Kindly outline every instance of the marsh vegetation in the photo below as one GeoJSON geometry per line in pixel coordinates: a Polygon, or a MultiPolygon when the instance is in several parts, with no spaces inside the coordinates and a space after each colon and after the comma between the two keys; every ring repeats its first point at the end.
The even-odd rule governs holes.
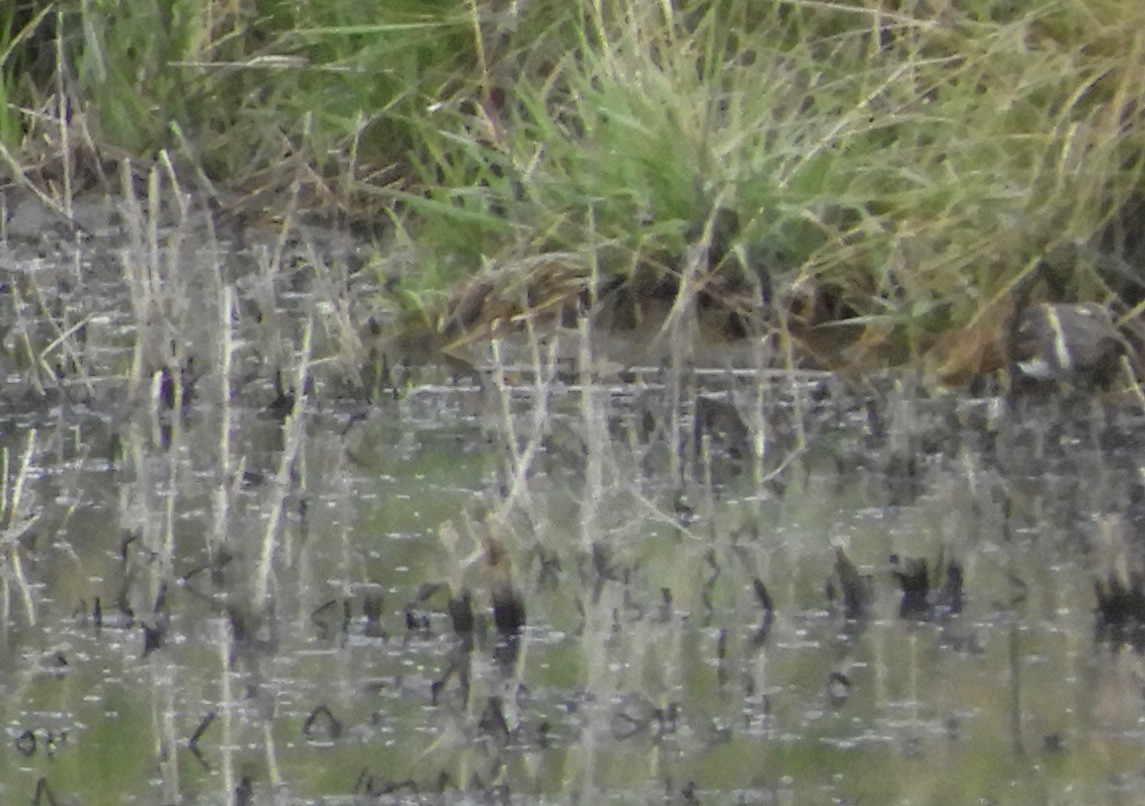
{"type": "Polygon", "coordinates": [[[461,347],[521,316],[541,317],[583,307],[629,329],[695,312],[698,329],[721,342],[770,336],[799,364],[859,370],[922,361],[953,383],[998,369],[1006,319],[1026,302],[1099,302],[1132,330],[1139,312],[1143,65],[1142,8],[1120,0],[849,2],[706,0],[679,3],[540,0],[499,4],[462,0],[385,3],[141,2],[106,13],[102,3],[47,4],[24,0],[0,10],[0,141],[14,183],[39,190],[45,204],[67,219],[75,192],[119,192],[118,165],[131,156],[174,166],[183,187],[247,222],[271,223],[301,212],[359,225],[410,257],[372,302],[382,319],[441,347],[461,347]]]}
{"type": "Polygon", "coordinates": [[[194,201],[167,188],[157,172],[146,196],[125,195],[123,236],[31,258],[44,244],[11,238],[5,354],[2,634],[3,797],[62,802],[568,802],[769,802],[827,798],[1092,802],[1140,797],[1140,588],[1132,536],[1141,527],[1140,407],[1079,394],[1025,400],[929,394],[913,375],[872,376],[864,391],[831,373],[631,366],[623,379],[593,374],[591,320],[575,327],[583,357],[570,372],[550,339],[494,340],[480,372],[379,366],[368,384],[361,364],[341,359],[352,303],[381,281],[357,263],[361,244],[327,231],[292,226],[289,237],[239,245],[194,201]]]}
{"type": "Polygon", "coordinates": [[[890,802],[1137,802],[1143,797],[1141,651],[1145,646],[1140,305],[1141,13],[1134,4],[1093,0],[1023,3],[455,2],[334,3],[9,4],[0,10],[0,153],[8,169],[0,236],[0,723],[0,799],[39,802],[890,802]]]}

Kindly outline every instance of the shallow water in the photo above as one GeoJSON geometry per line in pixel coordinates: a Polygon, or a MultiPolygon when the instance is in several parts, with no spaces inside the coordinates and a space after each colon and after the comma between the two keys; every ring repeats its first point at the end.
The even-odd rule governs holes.
{"type": "MultiPolygon", "coordinates": [[[[380,799],[481,798],[646,802],[661,796],[754,802],[803,800],[1093,802],[1140,795],[1141,705],[1139,655],[1095,640],[1087,504],[1103,505],[1121,469],[1103,462],[1103,484],[1047,465],[1043,477],[1005,476],[970,449],[924,457],[910,480],[832,460],[869,444],[841,423],[816,434],[786,475],[783,495],[751,481],[750,467],[711,484],[691,473],[675,484],[656,455],[667,447],[625,438],[625,420],[634,420],[632,395],[600,393],[618,421],[594,472],[582,451],[541,448],[521,501],[494,527],[480,521],[504,501],[503,447],[489,424],[489,395],[475,390],[426,389],[380,406],[363,421],[334,406],[312,410],[274,551],[272,618],[243,639],[227,609],[249,609],[275,483],[255,476],[232,495],[223,544],[233,559],[211,573],[209,549],[220,469],[211,460],[211,413],[193,406],[162,449],[129,429],[123,456],[111,462],[90,455],[108,436],[106,423],[59,416],[38,426],[23,495],[38,519],[9,549],[2,708],[9,740],[0,751],[5,798],[29,797],[40,780],[82,802],[223,800],[246,779],[259,796],[303,800],[373,794],[380,799]],[[893,554],[957,557],[965,568],[965,609],[903,619],[887,558],[893,554]],[[516,663],[500,663],[478,540],[493,527],[515,563],[513,583],[528,612],[516,663]],[[872,578],[874,596],[864,617],[849,621],[827,594],[837,544],[872,578]],[[478,623],[476,648],[465,652],[445,613],[448,594],[425,587],[442,581],[471,588],[478,623]],[[769,626],[752,581],[759,578],[775,605],[769,626]],[[459,531],[451,560],[438,533],[447,521],[459,531]],[[589,472],[603,476],[594,502],[584,505],[589,472]],[[456,673],[433,692],[451,665],[468,671],[468,698],[456,673]],[[1008,521],[999,502],[1004,487],[1013,507],[1008,521]],[[910,485],[909,502],[888,504],[910,485]],[[148,653],[146,631],[161,633],[148,653]]],[[[272,469],[275,423],[253,413],[236,431],[235,452],[272,469]]],[[[547,429],[578,414],[559,410],[579,393],[558,391],[547,429]]],[[[5,439],[10,458],[24,454],[28,424],[5,439]]],[[[1075,433],[1062,465],[1090,450],[1075,433]]],[[[526,422],[531,404],[524,394],[514,404],[526,422]]]]}
{"type": "Polygon", "coordinates": [[[1139,531],[1141,414],[1136,409],[1054,401],[1019,406],[996,399],[926,399],[906,380],[862,397],[821,376],[648,373],[630,384],[571,386],[486,372],[481,386],[420,381],[371,399],[337,378],[336,303],[376,281],[337,259],[302,278],[261,270],[257,250],[219,264],[164,237],[159,261],[201,296],[168,309],[172,329],[197,364],[196,395],[181,413],[129,376],[144,340],[129,302],[130,246],[71,263],[11,262],[4,359],[4,585],[0,602],[0,799],[62,803],[419,802],[743,803],[876,802],[1134,803],[1145,797],[1141,655],[1095,635],[1093,578],[1106,568],[1099,526],[1139,531]],[[890,555],[963,570],[960,607],[936,585],[922,608],[905,615],[890,555]],[[316,316],[311,390],[292,419],[275,406],[274,370],[295,371],[305,315],[316,316]],[[72,343],[74,368],[29,365],[20,351],[86,318],[85,341],[72,343]],[[222,376],[217,311],[225,287],[235,296],[233,368],[222,376]],[[865,576],[863,605],[849,619],[837,559],[840,548],[865,576]],[[492,596],[524,605],[524,627],[497,629],[492,596]],[[473,633],[456,630],[462,590],[471,594],[473,633]],[[273,304],[274,316],[241,313],[258,299],[273,304]]]}

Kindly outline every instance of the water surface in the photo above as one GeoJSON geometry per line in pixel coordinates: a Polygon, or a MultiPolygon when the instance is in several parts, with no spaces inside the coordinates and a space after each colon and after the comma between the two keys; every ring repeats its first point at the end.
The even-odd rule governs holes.
{"type": "Polygon", "coordinates": [[[1096,635],[1094,579],[1114,565],[1109,536],[1137,540],[1141,505],[1140,408],[1073,400],[1029,402],[926,396],[907,378],[860,393],[827,376],[648,370],[625,382],[563,383],[545,362],[518,373],[491,369],[456,382],[412,367],[393,388],[367,388],[346,361],[344,325],[386,278],[339,241],[300,238],[284,254],[207,238],[184,223],[104,249],[83,241],[68,260],[30,257],[28,242],[7,245],[0,447],[4,450],[4,572],[0,603],[0,796],[7,802],[115,803],[368,802],[736,803],[869,802],[1132,803],[1145,796],[1141,656],[1131,644],[1096,635]],[[906,610],[897,573],[926,558],[932,589],[906,610]]]}

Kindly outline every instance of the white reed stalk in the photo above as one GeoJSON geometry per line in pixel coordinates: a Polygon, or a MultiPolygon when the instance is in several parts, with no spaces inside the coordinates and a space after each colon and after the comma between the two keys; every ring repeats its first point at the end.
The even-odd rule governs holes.
{"type": "MultiPolygon", "coordinates": [[[[36,625],[35,604],[31,588],[23,571],[18,540],[39,520],[40,512],[23,513],[24,492],[35,451],[37,432],[33,428],[29,433],[19,472],[13,482],[11,493],[7,501],[2,539],[5,550],[8,572],[4,576],[5,610],[7,610],[9,576],[15,582],[28,617],[29,625],[36,625]]],[[[5,450],[4,473],[7,482],[8,470],[7,453],[5,450]]]]}
{"type": "Polygon", "coordinates": [[[64,85],[64,75],[71,75],[64,43],[66,13],[62,9],[57,11],[55,46],[55,65],[57,116],[57,123],[62,160],[63,174],[63,187],[62,212],[70,222],[73,217],[73,187],[74,157],[70,134],[70,123],[72,116],[68,108],[73,96],[64,85]]]}
{"type": "Polygon", "coordinates": [[[219,310],[219,318],[221,339],[220,346],[220,433],[219,454],[220,466],[224,480],[229,476],[231,460],[230,437],[230,428],[232,415],[231,402],[232,393],[231,378],[234,350],[234,330],[233,326],[234,296],[234,287],[229,285],[222,288],[219,310]]]}
{"type": "Polygon", "coordinates": [[[219,799],[221,803],[229,803],[233,801],[235,787],[234,778],[233,743],[233,713],[234,704],[231,686],[230,659],[232,637],[230,633],[230,626],[226,618],[219,618],[218,623],[220,666],[220,700],[218,707],[221,725],[221,736],[220,741],[223,797],[219,799]]]}
{"type": "Polygon", "coordinates": [[[273,496],[264,535],[256,579],[255,604],[260,612],[264,611],[269,597],[269,588],[275,550],[283,516],[285,501],[290,489],[291,471],[299,451],[304,431],[303,419],[306,397],[306,382],[310,365],[313,329],[313,319],[308,319],[304,332],[294,383],[294,406],[283,424],[285,442],[278,471],[272,488],[273,496]]]}
{"type": "Polygon", "coordinates": [[[218,451],[220,471],[214,496],[211,542],[212,553],[217,552],[226,540],[229,514],[231,485],[238,482],[232,479],[230,437],[232,419],[231,398],[231,377],[234,348],[233,328],[234,294],[232,285],[222,286],[218,313],[221,337],[220,344],[220,354],[219,447],[218,451]]]}
{"type": "Polygon", "coordinates": [[[607,431],[598,397],[599,391],[592,377],[593,358],[591,322],[585,315],[578,320],[579,352],[578,356],[581,411],[586,449],[585,483],[581,498],[582,549],[588,553],[600,535],[599,514],[604,499],[603,464],[607,441],[607,431]]]}
{"type": "Polygon", "coordinates": [[[528,499],[528,475],[547,428],[549,390],[556,371],[555,353],[552,345],[542,351],[537,342],[531,319],[526,319],[530,339],[534,342],[533,405],[528,442],[523,449],[518,449],[519,437],[511,407],[512,390],[506,379],[500,340],[494,340],[491,345],[493,357],[492,366],[493,381],[498,393],[503,432],[506,436],[510,474],[508,493],[499,508],[501,518],[505,520],[520,499],[528,499]]]}

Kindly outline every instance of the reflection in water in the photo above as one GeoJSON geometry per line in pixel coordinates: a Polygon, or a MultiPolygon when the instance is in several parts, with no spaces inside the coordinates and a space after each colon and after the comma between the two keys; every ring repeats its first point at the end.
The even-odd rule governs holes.
{"type": "MultiPolygon", "coordinates": [[[[173,423],[169,441],[153,439],[144,412],[115,426],[95,416],[49,422],[8,440],[3,708],[11,739],[2,751],[7,791],[86,800],[293,797],[429,798],[435,792],[465,792],[476,798],[598,798],[702,802],[716,791],[755,803],[783,799],[1009,799],[1022,786],[1035,802],[1068,784],[1081,800],[1138,794],[1142,668],[1125,630],[1095,641],[1093,579],[1121,560],[1098,558],[1098,514],[1134,515],[1136,418],[1114,425],[1090,412],[1031,427],[991,401],[963,401],[957,451],[918,449],[933,428],[952,428],[946,403],[894,403],[910,422],[889,422],[880,436],[866,429],[871,403],[830,396],[803,400],[803,446],[781,434],[766,453],[722,451],[708,403],[677,415],[694,453],[676,478],[658,470],[672,444],[649,419],[673,404],[654,389],[503,386],[498,390],[423,390],[362,421],[353,411],[316,406],[283,422],[246,409],[231,409],[229,477],[218,472],[219,411],[197,403],[173,423]],[[905,500],[899,461],[887,456],[895,432],[916,456],[905,500]],[[113,428],[123,449],[116,463],[87,459],[113,428]],[[545,461],[545,438],[564,433],[559,461],[545,461]],[[266,599],[258,594],[266,546],[273,552],[266,599]],[[349,458],[347,419],[371,431],[355,441],[349,458]],[[299,447],[285,473],[279,463],[292,437],[299,447]],[[607,438],[584,433],[596,421],[607,438]]],[[[774,386],[772,406],[788,421],[804,384],[774,386]]],[[[739,404],[740,380],[722,398],[739,404]]]]}
{"type": "MultiPolygon", "coordinates": [[[[18,366],[3,352],[12,382],[0,404],[3,560],[0,596],[0,710],[9,739],[0,746],[0,792],[6,802],[230,802],[722,802],[1139,801],[1142,797],[1142,556],[1141,416],[1137,409],[1072,400],[931,399],[902,377],[856,392],[824,374],[634,370],[618,385],[558,370],[557,353],[538,340],[525,373],[493,360],[472,385],[392,386],[417,371],[384,362],[385,395],[355,374],[338,345],[367,280],[337,260],[289,273],[261,252],[246,273],[213,263],[209,248],[173,256],[165,245],[151,274],[103,263],[71,282],[76,291],[60,322],[28,321],[23,338],[42,349],[82,319],[84,341],[68,342],[68,367],[18,366]],[[120,313],[115,282],[134,282],[131,303],[148,326],[120,313]]],[[[567,334],[585,355],[592,346],[584,326],[567,334]]],[[[145,242],[127,249],[126,262],[148,259],[145,242]]],[[[31,273],[20,284],[55,283],[31,273]]]]}

